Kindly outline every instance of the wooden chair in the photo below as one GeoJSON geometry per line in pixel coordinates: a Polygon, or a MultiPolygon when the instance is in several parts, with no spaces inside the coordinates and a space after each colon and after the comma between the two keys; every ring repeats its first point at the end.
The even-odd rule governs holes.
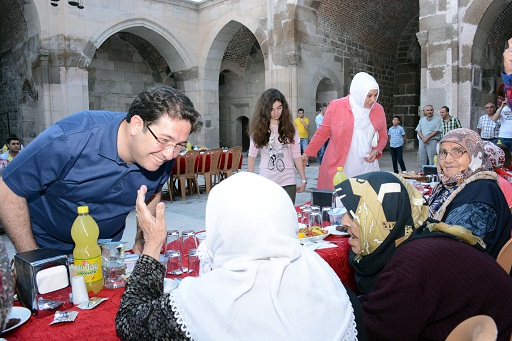
{"type": "Polygon", "coordinates": [[[202,161],[196,173],[205,177],[205,186],[206,192],[208,195],[215,182],[216,184],[217,177],[220,177],[219,168],[219,161],[221,153],[223,152],[221,148],[206,150],[202,156],[202,161]]]}
{"type": "Polygon", "coordinates": [[[199,151],[189,151],[183,156],[178,156],[176,160],[177,166],[177,170],[176,174],[172,175],[172,179],[168,182],[168,186],[173,186],[174,179],[179,181],[179,187],[183,201],[187,200],[186,199],[186,189],[188,186],[189,195],[192,195],[194,187],[197,192],[198,198],[200,197],[200,191],[198,183],[198,177],[195,171],[195,167],[196,159],[199,155],[199,151]]]}
{"type": "Polygon", "coordinates": [[[226,154],[225,152],[224,162],[220,171],[221,179],[224,179],[230,176],[235,172],[237,172],[240,168],[240,163],[242,155],[242,146],[236,146],[229,149],[226,154]]]}
{"type": "Polygon", "coordinates": [[[176,179],[177,181],[177,174],[180,163],[178,158],[176,158],[174,165],[169,178],[167,181],[169,198],[172,203],[173,201],[173,195],[177,190],[175,184],[176,179]]]}
{"type": "Polygon", "coordinates": [[[509,274],[511,273],[512,265],[512,239],[510,239],[502,248],[499,253],[496,260],[501,267],[509,274]]]}
{"type": "Polygon", "coordinates": [[[469,318],[460,323],[457,327],[453,329],[446,339],[446,341],[496,341],[498,332],[496,324],[494,320],[489,316],[485,315],[478,315],[469,318]]]}

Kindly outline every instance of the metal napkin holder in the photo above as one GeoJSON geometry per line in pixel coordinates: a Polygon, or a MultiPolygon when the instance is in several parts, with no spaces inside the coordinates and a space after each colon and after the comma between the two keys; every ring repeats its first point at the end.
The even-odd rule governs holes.
{"type": "MultiPolygon", "coordinates": [[[[36,279],[39,271],[62,265],[66,268],[67,284],[69,285],[69,276],[67,260],[67,256],[49,248],[41,248],[39,249],[18,253],[14,257],[14,267],[16,275],[16,281],[17,291],[20,302],[36,316],[45,315],[38,308],[38,298],[41,297],[36,279]]],[[[66,283],[62,283],[61,286],[65,285],[66,283]]]]}

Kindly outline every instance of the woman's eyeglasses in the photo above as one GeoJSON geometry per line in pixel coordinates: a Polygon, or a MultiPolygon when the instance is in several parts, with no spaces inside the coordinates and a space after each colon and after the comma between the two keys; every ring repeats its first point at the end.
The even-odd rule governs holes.
{"type": "Polygon", "coordinates": [[[465,153],[467,153],[467,151],[465,150],[457,149],[453,149],[449,151],[449,152],[445,150],[440,150],[438,156],[440,160],[442,160],[446,158],[449,153],[454,159],[458,159],[459,158],[465,153]]]}
{"type": "Polygon", "coordinates": [[[168,141],[163,139],[159,139],[152,131],[148,125],[146,125],[147,128],[151,134],[155,139],[160,147],[166,150],[170,150],[172,149],[174,154],[179,155],[184,155],[188,150],[185,146],[178,144],[174,144],[168,141]]]}

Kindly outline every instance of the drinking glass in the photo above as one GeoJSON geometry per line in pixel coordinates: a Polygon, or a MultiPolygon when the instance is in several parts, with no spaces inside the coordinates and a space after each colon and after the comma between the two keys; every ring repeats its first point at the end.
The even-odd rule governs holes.
{"type": "Polygon", "coordinates": [[[101,243],[102,259],[102,269],[105,288],[112,289],[124,287],[126,283],[124,276],[126,272],[126,265],[124,260],[125,250],[125,242],[118,241],[116,242],[101,243]]]}
{"type": "Polygon", "coordinates": [[[302,212],[302,216],[301,223],[306,224],[304,225],[309,225],[309,217],[311,213],[311,208],[308,204],[308,206],[303,208],[302,212]]]}
{"type": "Polygon", "coordinates": [[[330,221],[331,211],[331,207],[327,206],[323,207],[322,208],[322,217],[323,227],[328,227],[326,226],[332,225],[330,221]]]}
{"type": "MultiPolygon", "coordinates": [[[[188,257],[188,252],[190,249],[197,248],[196,240],[195,235],[195,231],[191,230],[183,230],[181,236],[181,253],[184,257],[188,257]]],[[[183,271],[188,271],[188,269],[183,267],[183,271]]]]}
{"type": "Polygon", "coordinates": [[[195,248],[188,250],[188,275],[192,277],[197,277],[199,276],[200,268],[200,260],[198,252],[196,248],[195,248]]]}
{"type": "Polygon", "coordinates": [[[311,212],[309,219],[309,226],[311,227],[315,227],[322,228],[322,214],[319,212],[311,212]]]}
{"type": "Polygon", "coordinates": [[[179,231],[175,229],[173,230],[168,230],[167,233],[166,241],[163,247],[163,253],[165,253],[165,251],[172,250],[180,250],[180,244],[179,231]]]}
{"type": "Polygon", "coordinates": [[[164,260],[166,268],[166,272],[169,277],[173,278],[178,277],[182,275],[184,271],[182,265],[181,255],[179,250],[169,250],[164,253],[164,260]]]}

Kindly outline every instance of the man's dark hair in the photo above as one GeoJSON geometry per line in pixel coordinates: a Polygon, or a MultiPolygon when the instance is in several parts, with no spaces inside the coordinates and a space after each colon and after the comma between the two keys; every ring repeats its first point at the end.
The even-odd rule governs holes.
{"type": "Polygon", "coordinates": [[[303,108],[299,108],[298,111],[299,112],[304,112],[304,109],[303,108]]]}
{"type": "Polygon", "coordinates": [[[167,115],[172,119],[185,120],[191,122],[191,133],[200,131],[203,124],[201,120],[201,115],[196,111],[192,102],[185,94],[169,86],[164,85],[160,86],[155,86],[145,90],[138,95],[132,103],[127,113],[126,120],[129,123],[134,115],[139,115],[147,126],[157,121],[162,115],[167,115]]]}
{"type": "Polygon", "coordinates": [[[440,107],[446,109],[446,112],[449,113],[450,112],[449,107],[445,106],[440,107]]]}
{"type": "Polygon", "coordinates": [[[17,141],[20,142],[19,138],[15,136],[11,136],[9,137],[8,137],[6,141],[7,141],[7,144],[9,144],[13,141],[17,141]]]}

